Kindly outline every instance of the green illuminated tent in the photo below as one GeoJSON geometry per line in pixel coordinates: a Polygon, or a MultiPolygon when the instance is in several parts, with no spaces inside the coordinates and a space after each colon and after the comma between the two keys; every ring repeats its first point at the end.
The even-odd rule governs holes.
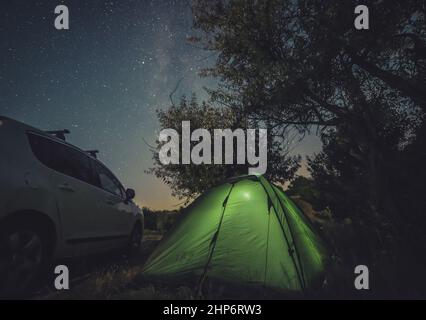
{"type": "Polygon", "coordinates": [[[157,277],[168,281],[183,278],[193,278],[201,285],[205,279],[216,279],[239,284],[258,286],[292,292],[302,292],[322,283],[324,279],[324,266],[326,259],[324,247],[304,216],[290,199],[277,187],[269,183],[263,176],[244,176],[214,188],[202,195],[188,207],[182,218],[162,241],[149,258],[144,267],[144,275],[157,277]]]}

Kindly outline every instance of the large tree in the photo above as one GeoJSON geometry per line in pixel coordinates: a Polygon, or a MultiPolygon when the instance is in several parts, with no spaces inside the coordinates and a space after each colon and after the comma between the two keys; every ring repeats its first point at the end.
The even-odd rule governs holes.
{"type": "MultiPolygon", "coordinates": [[[[215,65],[205,70],[204,74],[219,77],[221,86],[211,96],[218,101],[228,105],[231,99],[243,106],[250,117],[256,121],[266,121],[274,128],[295,128],[302,134],[314,128],[322,131],[331,127],[342,132],[351,143],[347,145],[346,155],[360,162],[368,170],[367,198],[372,216],[378,221],[385,218],[398,222],[400,213],[396,209],[390,192],[389,173],[383,165],[385,161],[385,140],[381,138],[383,122],[387,113],[400,114],[408,121],[419,117],[426,107],[424,90],[425,84],[425,3],[417,1],[364,1],[370,10],[370,31],[361,31],[354,28],[354,9],[360,3],[356,1],[268,0],[249,1],[241,0],[195,0],[193,6],[195,20],[194,26],[201,35],[192,40],[199,43],[207,50],[216,51],[218,55],[215,65]],[[406,113],[411,113],[412,117],[405,117],[406,113]]],[[[414,121],[404,129],[406,138],[416,130],[414,121]]]]}

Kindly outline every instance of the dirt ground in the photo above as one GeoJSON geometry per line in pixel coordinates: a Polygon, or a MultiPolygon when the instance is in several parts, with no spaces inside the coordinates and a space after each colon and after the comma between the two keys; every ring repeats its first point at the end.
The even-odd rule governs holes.
{"type": "Polygon", "coordinates": [[[67,261],[66,263],[70,272],[70,289],[59,291],[54,288],[54,280],[50,279],[46,280],[47,284],[30,297],[32,299],[110,299],[131,298],[135,291],[139,292],[136,298],[155,299],[159,293],[157,289],[147,284],[147,289],[144,293],[144,285],[135,280],[141,272],[142,267],[149,255],[154,249],[163,236],[160,233],[147,231],[145,234],[139,253],[130,257],[120,253],[111,253],[107,255],[101,255],[75,261],[67,261]]]}

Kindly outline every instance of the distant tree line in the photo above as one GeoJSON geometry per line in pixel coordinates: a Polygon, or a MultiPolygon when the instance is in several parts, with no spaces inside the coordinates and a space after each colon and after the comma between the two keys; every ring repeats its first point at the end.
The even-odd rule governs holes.
{"type": "Polygon", "coordinates": [[[154,210],[147,207],[142,208],[144,215],[144,225],[145,229],[162,232],[163,233],[169,230],[175,222],[177,216],[181,210],[154,210]]]}

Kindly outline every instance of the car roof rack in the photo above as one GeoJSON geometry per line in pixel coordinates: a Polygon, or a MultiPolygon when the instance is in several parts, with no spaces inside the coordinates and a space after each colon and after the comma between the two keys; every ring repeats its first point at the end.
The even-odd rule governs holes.
{"type": "Polygon", "coordinates": [[[66,141],[65,135],[68,134],[70,134],[70,131],[66,129],[62,129],[64,130],[58,130],[48,131],[44,131],[48,134],[50,134],[62,140],[66,141]]]}
{"type": "Polygon", "coordinates": [[[97,155],[99,152],[99,150],[86,150],[85,152],[96,159],[97,159],[97,155]]]}

